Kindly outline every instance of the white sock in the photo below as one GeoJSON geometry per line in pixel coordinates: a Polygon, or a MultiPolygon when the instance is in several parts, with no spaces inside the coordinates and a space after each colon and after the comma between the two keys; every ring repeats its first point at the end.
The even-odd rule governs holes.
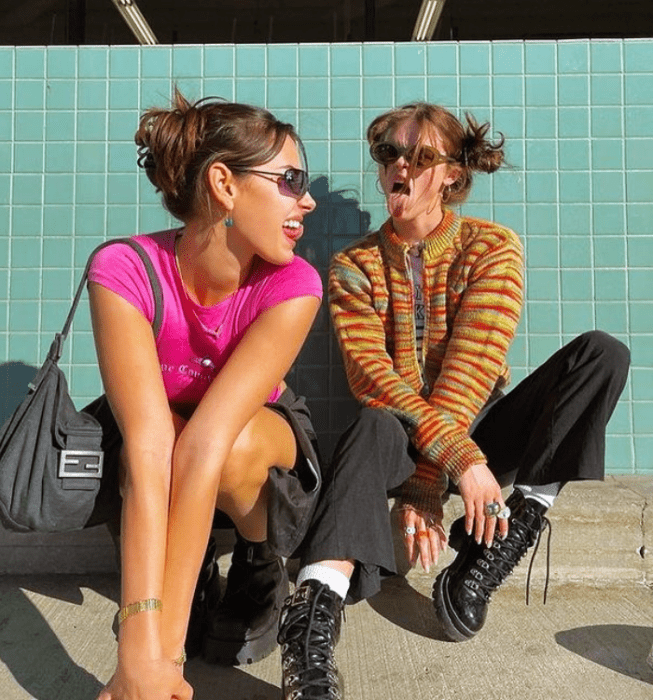
{"type": "Polygon", "coordinates": [[[297,587],[307,580],[312,579],[328,585],[331,590],[339,595],[344,601],[348,593],[350,582],[348,577],[344,574],[331,567],[320,564],[311,564],[301,568],[298,574],[296,583],[297,587]]]}
{"type": "Polygon", "coordinates": [[[553,505],[555,499],[562,487],[562,483],[560,482],[553,483],[542,485],[519,485],[515,484],[514,488],[520,490],[526,498],[534,500],[542,504],[548,509],[553,505]]]}

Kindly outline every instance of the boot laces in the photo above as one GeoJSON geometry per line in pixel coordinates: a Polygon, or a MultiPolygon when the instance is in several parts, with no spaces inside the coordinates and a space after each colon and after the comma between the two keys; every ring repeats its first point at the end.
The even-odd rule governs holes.
{"type": "Polygon", "coordinates": [[[546,570],[546,574],[544,594],[544,604],[547,596],[550,570],[550,553],[551,523],[546,516],[540,515],[540,524],[536,531],[516,518],[510,522],[510,528],[505,540],[501,540],[497,534],[491,548],[484,547],[481,555],[469,572],[471,578],[464,581],[467,586],[476,592],[481,592],[487,601],[493,592],[504,582],[525,554],[529,547],[535,544],[528,571],[526,591],[526,603],[529,604],[529,595],[531,575],[534,560],[539,547],[543,531],[548,528],[546,570]]]}
{"type": "Polygon", "coordinates": [[[340,700],[341,696],[338,687],[338,678],[333,655],[336,638],[336,619],[328,604],[328,600],[322,597],[323,592],[331,589],[324,583],[314,593],[312,600],[297,604],[291,599],[286,608],[280,635],[286,686],[295,686],[288,696],[289,700],[301,700],[305,697],[304,693],[312,688],[320,688],[336,700],[340,700]]]}
{"type": "Polygon", "coordinates": [[[529,605],[530,595],[530,589],[531,575],[534,561],[540,545],[542,534],[547,528],[547,538],[546,571],[543,595],[543,604],[546,604],[550,575],[550,545],[552,533],[551,521],[545,516],[541,515],[542,525],[538,532],[534,550],[529,565],[526,587],[526,605],[529,605]]]}

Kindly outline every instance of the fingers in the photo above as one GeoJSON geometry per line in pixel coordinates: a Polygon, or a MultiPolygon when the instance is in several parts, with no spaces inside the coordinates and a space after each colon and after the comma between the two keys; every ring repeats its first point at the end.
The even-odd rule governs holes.
{"type": "Polygon", "coordinates": [[[404,545],[407,558],[411,566],[414,566],[416,559],[417,551],[415,545],[415,535],[418,529],[415,524],[417,517],[416,512],[412,509],[404,509],[402,512],[402,529],[404,536],[404,545]]]}
{"type": "Polygon", "coordinates": [[[432,560],[431,547],[431,538],[428,530],[424,527],[418,531],[415,537],[416,537],[417,545],[419,552],[419,557],[420,563],[424,571],[428,573],[433,562],[432,560]]]}
{"type": "Polygon", "coordinates": [[[418,511],[412,508],[405,508],[402,512],[402,522],[404,537],[404,545],[409,562],[413,567],[418,559],[424,571],[429,572],[430,568],[437,563],[440,553],[446,549],[446,534],[438,518],[429,513],[418,511]]]}
{"type": "MultiPolygon", "coordinates": [[[[505,539],[507,537],[509,529],[509,522],[508,518],[498,518],[498,528],[501,539],[505,539]]],[[[501,507],[505,507],[504,503],[501,507]]]]}
{"type": "MultiPolygon", "coordinates": [[[[505,506],[501,493],[501,488],[492,473],[484,463],[470,466],[462,475],[458,485],[465,507],[465,528],[468,535],[472,535],[478,544],[484,542],[487,547],[491,546],[497,526],[497,517],[487,517],[485,510],[486,506],[491,503],[498,503],[501,509],[505,506]]],[[[505,537],[508,531],[507,522],[499,524],[499,533],[505,537]]]]}
{"type": "Polygon", "coordinates": [[[447,537],[441,525],[429,523],[424,531],[419,531],[416,536],[420,550],[420,562],[425,572],[429,572],[431,566],[435,566],[439,559],[440,554],[446,550],[447,537]]]}

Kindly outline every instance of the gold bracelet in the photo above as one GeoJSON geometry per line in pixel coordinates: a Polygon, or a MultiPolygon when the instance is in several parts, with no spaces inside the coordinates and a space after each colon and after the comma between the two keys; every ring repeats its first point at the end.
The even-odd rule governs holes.
{"type": "Polygon", "coordinates": [[[173,660],[174,665],[179,666],[183,666],[187,659],[187,657],[185,649],[183,649],[181,655],[177,658],[173,660]]]}
{"type": "Polygon", "coordinates": [[[141,612],[150,611],[154,610],[158,611],[162,611],[162,600],[155,598],[151,598],[139,601],[138,601],[121,608],[118,614],[118,623],[121,624],[126,619],[141,612]]]}

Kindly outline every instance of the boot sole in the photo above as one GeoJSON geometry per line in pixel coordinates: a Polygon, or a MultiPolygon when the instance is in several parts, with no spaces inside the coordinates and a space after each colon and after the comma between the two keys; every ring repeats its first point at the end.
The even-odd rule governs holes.
{"type": "Polygon", "coordinates": [[[234,666],[251,664],[260,661],[274,651],[277,645],[277,635],[278,615],[275,622],[271,628],[258,638],[246,641],[238,640],[228,640],[216,639],[206,636],[203,643],[202,654],[205,661],[212,664],[227,666],[234,666]]]}
{"type": "Polygon", "coordinates": [[[462,642],[467,641],[476,635],[476,632],[468,629],[457,616],[449,600],[447,592],[447,581],[449,577],[449,573],[446,568],[437,577],[433,586],[433,603],[437,617],[441,624],[442,630],[447,640],[454,642],[462,642]]]}

